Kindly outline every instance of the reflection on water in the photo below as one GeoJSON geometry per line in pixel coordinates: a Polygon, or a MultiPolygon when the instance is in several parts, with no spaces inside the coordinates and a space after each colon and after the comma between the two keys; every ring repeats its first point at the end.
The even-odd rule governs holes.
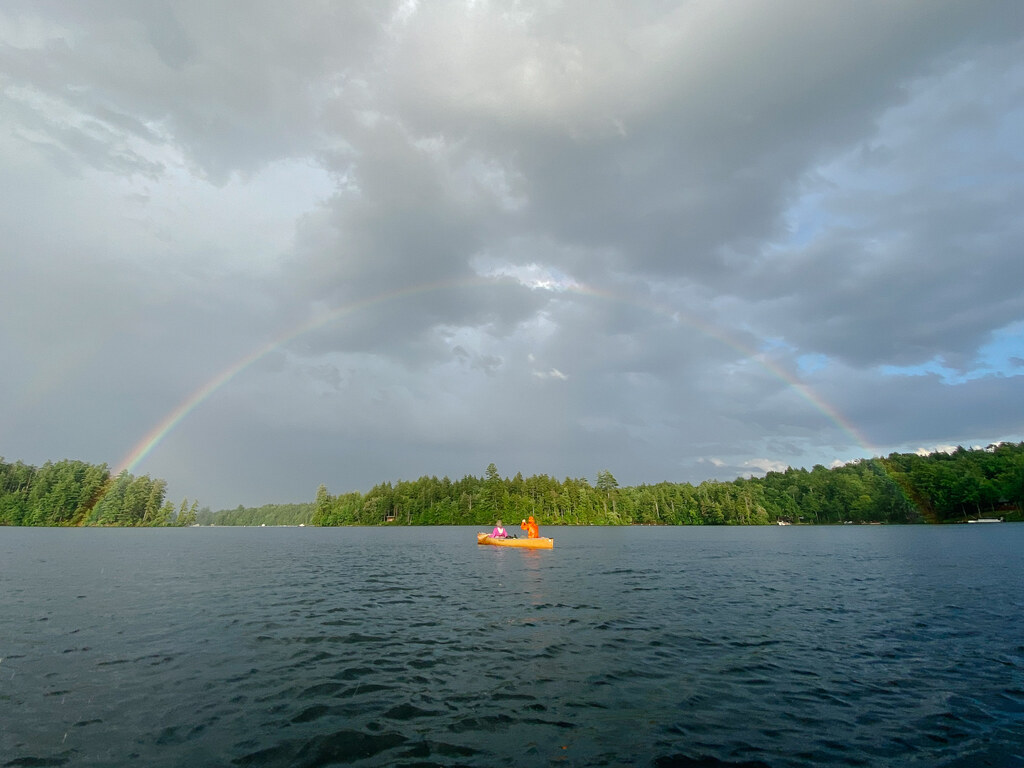
{"type": "Polygon", "coordinates": [[[557,541],[551,552],[477,546],[473,529],[311,529],[60,530],[0,529],[0,765],[148,766],[501,765],[801,766],[806,765],[1021,765],[1024,761],[1023,526],[676,529],[545,528],[557,541]]]}

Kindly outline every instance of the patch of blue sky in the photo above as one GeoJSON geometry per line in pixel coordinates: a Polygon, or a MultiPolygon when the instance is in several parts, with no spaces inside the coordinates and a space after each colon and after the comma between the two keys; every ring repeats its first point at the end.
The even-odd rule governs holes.
{"type": "Polygon", "coordinates": [[[782,214],[786,234],[772,245],[783,253],[806,248],[830,233],[841,231],[853,232],[864,228],[868,214],[856,201],[865,195],[896,194],[906,183],[884,161],[880,161],[873,156],[889,157],[888,148],[857,144],[806,174],[802,180],[797,194],[782,214]]]}
{"type": "Polygon", "coordinates": [[[789,342],[782,338],[778,337],[764,337],[760,339],[759,347],[759,351],[766,352],[782,349],[787,350],[793,350],[794,348],[789,342]]]}
{"type": "Polygon", "coordinates": [[[979,349],[974,365],[969,369],[961,370],[947,366],[941,358],[935,358],[922,364],[913,366],[882,366],[880,370],[883,375],[896,376],[914,376],[937,375],[945,384],[954,385],[991,376],[1002,376],[1007,377],[1024,376],[1024,321],[1017,321],[994,332],[991,340],[979,349]]]}
{"type": "Polygon", "coordinates": [[[787,236],[781,245],[787,248],[807,246],[816,239],[819,235],[836,224],[835,218],[831,216],[823,209],[822,202],[824,194],[820,192],[809,192],[800,196],[783,214],[786,228],[787,236]]]}
{"type": "Polygon", "coordinates": [[[796,368],[799,374],[804,375],[825,369],[833,360],[829,355],[822,353],[810,353],[796,354],[797,350],[794,346],[783,338],[769,337],[761,340],[758,349],[760,353],[769,356],[780,354],[795,360],[796,368]]]}
{"type": "Polygon", "coordinates": [[[809,374],[824,369],[829,364],[830,359],[828,355],[817,353],[800,355],[797,359],[797,365],[801,374],[809,374]]]}

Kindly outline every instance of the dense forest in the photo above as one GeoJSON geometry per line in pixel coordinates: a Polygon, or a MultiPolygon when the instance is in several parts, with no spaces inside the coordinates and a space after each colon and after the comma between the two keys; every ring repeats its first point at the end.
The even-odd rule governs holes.
{"type": "Polygon", "coordinates": [[[927,455],[905,454],[853,462],[836,468],[791,469],[769,473],[763,478],[739,479],[729,482],[706,481],[698,485],[669,483],[621,488],[610,471],[597,472],[595,485],[582,478],[558,480],[548,476],[502,478],[492,462],[482,479],[468,476],[456,481],[431,477],[379,484],[367,493],[350,492],[332,496],[323,485],[318,489],[312,523],[319,525],[427,525],[444,524],[491,525],[497,517],[513,524],[531,514],[544,525],[633,524],[760,525],[782,521],[798,523],[951,522],[992,515],[1020,521],[1024,508],[1024,443],[927,455]]]}
{"type": "Polygon", "coordinates": [[[196,521],[197,504],[183,500],[178,508],[165,499],[167,482],[144,475],[138,478],[124,471],[113,479],[106,464],[94,465],[79,461],[66,460],[46,463],[39,468],[19,462],[8,463],[0,456],[0,525],[15,526],[180,526],[191,525],[196,521]]]}
{"type": "Polygon", "coordinates": [[[1006,443],[982,449],[958,449],[952,453],[898,454],[853,462],[836,468],[793,469],[729,482],[669,483],[621,488],[610,471],[598,471],[594,485],[584,478],[558,480],[546,475],[503,478],[492,463],[481,478],[468,476],[456,481],[431,477],[379,484],[366,493],[350,492],[333,496],[321,485],[314,502],[243,507],[213,512],[185,499],[176,507],[166,499],[166,481],[124,472],[112,478],[107,466],[68,460],[47,463],[40,467],[0,460],[0,525],[49,526],[325,525],[431,525],[444,524],[489,526],[499,517],[512,524],[531,514],[543,525],[722,524],[756,525],[776,523],[956,522],[984,516],[1024,520],[1024,443],[1006,443]]]}

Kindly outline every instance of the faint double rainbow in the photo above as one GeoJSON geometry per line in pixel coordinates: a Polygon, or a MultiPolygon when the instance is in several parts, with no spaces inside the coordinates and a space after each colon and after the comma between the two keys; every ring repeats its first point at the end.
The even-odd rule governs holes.
{"type": "Polygon", "coordinates": [[[673,308],[631,298],[625,295],[574,282],[567,282],[554,285],[540,284],[533,286],[506,277],[477,276],[469,278],[426,283],[380,294],[324,311],[312,319],[277,336],[230,365],[195,390],[168,413],[132,447],[112,473],[112,478],[124,472],[133,473],[141,462],[183,421],[204,402],[244,371],[270,353],[309,333],[330,325],[346,317],[374,306],[446,289],[504,285],[524,290],[544,290],[596,298],[638,308],[652,313],[664,315],[724,344],[762,367],[785,384],[852,439],[861,448],[872,455],[874,451],[859,430],[816,392],[758,350],[752,349],[720,328],[673,308]]]}

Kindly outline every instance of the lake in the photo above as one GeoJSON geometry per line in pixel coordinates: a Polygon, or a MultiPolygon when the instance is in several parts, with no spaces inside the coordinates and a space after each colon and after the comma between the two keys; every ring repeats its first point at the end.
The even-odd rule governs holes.
{"type": "Polygon", "coordinates": [[[556,541],[551,552],[477,546],[473,528],[0,529],[0,766],[322,766],[703,766],[1022,766],[1024,758],[1024,525],[711,528],[541,528],[556,541]]]}

